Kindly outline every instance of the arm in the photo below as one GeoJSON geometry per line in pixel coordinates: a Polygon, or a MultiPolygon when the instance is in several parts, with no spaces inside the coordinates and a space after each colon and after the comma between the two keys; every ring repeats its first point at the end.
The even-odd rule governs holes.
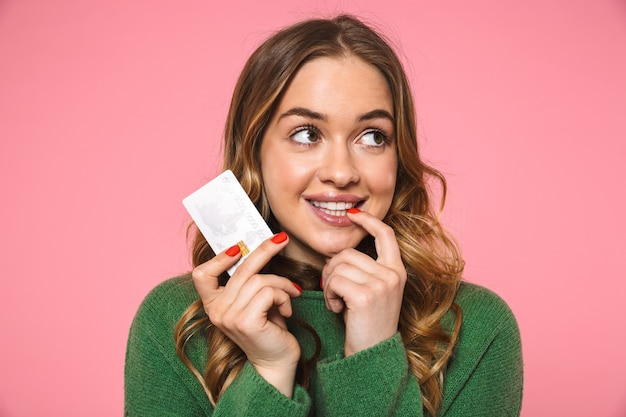
{"type": "Polygon", "coordinates": [[[258,274],[263,266],[286,246],[289,237],[284,233],[280,233],[264,242],[248,256],[224,286],[220,285],[218,276],[237,262],[241,256],[238,246],[234,246],[195,268],[192,273],[194,285],[201,299],[204,309],[212,324],[225,334],[233,342],[239,346],[255,369],[266,380],[287,397],[292,397],[295,381],[296,368],[300,357],[300,347],[296,339],[287,329],[285,318],[292,315],[291,298],[301,295],[302,289],[286,278],[274,275],[258,274]]]}
{"type": "Polygon", "coordinates": [[[305,389],[299,385],[294,386],[293,398],[288,398],[266,380],[257,372],[252,364],[248,360],[242,371],[225,392],[215,408],[213,417],[224,416],[251,416],[249,417],[283,415],[293,417],[307,417],[311,405],[311,400],[305,389]]]}
{"type": "Polygon", "coordinates": [[[319,364],[319,372],[322,392],[315,401],[323,406],[324,416],[348,415],[405,416],[423,416],[421,392],[416,379],[409,371],[405,349],[398,331],[398,324],[404,288],[407,277],[393,229],[371,215],[352,209],[348,213],[349,219],[362,228],[374,238],[377,255],[375,260],[353,249],[345,249],[328,261],[322,271],[323,289],[327,308],[334,313],[342,314],[345,324],[346,337],[344,345],[345,357],[319,364]]]}
{"type": "MultiPolygon", "coordinates": [[[[520,333],[514,315],[503,300],[486,289],[464,283],[458,300],[463,312],[463,322],[459,339],[445,375],[442,407],[439,412],[439,417],[510,416],[520,416],[523,382],[523,370],[520,333]]],[[[346,358],[340,357],[320,363],[318,367],[322,391],[316,395],[315,403],[323,406],[324,415],[331,416],[347,415],[412,416],[423,416],[420,388],[416,378],[409,370],[400,336],[396,334],[393,338],[346,358]]]]}
{"type": "Polygon", "coordinates": [[[419,417],[423,416],[421,394],[418,382],[409,370],[405,350],[399,333],[377,345],[348,357],[325,361],[318,365],[321,389],[315,403],[323,404],[325,416],[390,416],[419,417]]]}
{"type": "MultiPolygon", "coordinates": [[[[310,398],[301,386],[296,386],[293,399],[287,398],[260,376],[249,363],[226,391],[214,409],[199,382],[176,355],[173,334],[175,324],[182,313],[198,296],[190,279],[186,277],[165,282],[153,290],[142,303],[133,321],[130,331],[126,353],[125,376],[125,416],[131,417],[172,416],[183,417],[214,416],[230,416],[287,415],[298,417],[306,416],[310,407],[310,398]]],[[[196,336],[190,343],[188,355],[198,370],[203,373],[206,362],[206,342],[202,336],[196,336]]]]}

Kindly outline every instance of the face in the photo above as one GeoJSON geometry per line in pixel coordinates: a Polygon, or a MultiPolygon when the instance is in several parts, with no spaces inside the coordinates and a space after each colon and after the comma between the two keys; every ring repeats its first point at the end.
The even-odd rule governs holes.
{"type": "Polygon", "coordinates": [[[327,58],[316,58],[305,64],[293,78],[267,128],[261,146],[261,166],[265,190],[272,212],[290,239],[284,255],[294,259],[320,266],[329,258],[346,248],[353,248],[367,235],[363,229],[351,223],[346,214],[347,208],[356,207],[380,219],[386,215],[392,202],[396,179],[397,161],[392,98],[386,80],[376,68],[355,57],[327,58]]]}

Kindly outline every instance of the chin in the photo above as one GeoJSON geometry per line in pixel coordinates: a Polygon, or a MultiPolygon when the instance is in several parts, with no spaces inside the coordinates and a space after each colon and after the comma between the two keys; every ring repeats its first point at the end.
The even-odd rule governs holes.
{"type": "Polygon", "coordinates": [[[318,248],[318,252],[324,256],[329,258],[336,255],[343,250],[348,249],[356,248],[365,236],[360,236],[357,238],[352,237],[348,239],[332,239],[331,241],[324,244],[320,244],[318,248]]]}

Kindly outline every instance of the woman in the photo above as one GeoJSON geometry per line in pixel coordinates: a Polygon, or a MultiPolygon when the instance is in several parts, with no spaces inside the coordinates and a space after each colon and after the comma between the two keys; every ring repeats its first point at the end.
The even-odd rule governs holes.
{"type": "Polygon", "coordinates": [[[276,234],[252,253],[225,283],[224,272],[241,258],[237,245],[215,255],[199,232],[193,246],[194,273],[162,283],[144,300],[133,323],[128,343],[125,379],[127,416],[167,415],[412,416],[519,415],[522,379],[519,331],[511,311],[502,300],[488,290],[461,282],[463,263],[455,243],[442,228],[431,205],[427,187],[428,180],[439,181],[445,193],[445,179],[421,160],[417,151],[413,100],[402,66],[388,44],[370,28],[350,16],[331,19],[308,20],[279,31],[256,50],[245,65],[234,92],[225,132],[224,169],[231,169],[276,234]]]}

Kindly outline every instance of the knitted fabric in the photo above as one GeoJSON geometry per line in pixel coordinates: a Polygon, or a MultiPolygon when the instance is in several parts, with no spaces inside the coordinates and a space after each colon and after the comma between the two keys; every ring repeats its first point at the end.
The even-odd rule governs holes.
{"type": "MultiPolygon", "coordinates": [[[[326,309],[322,293],[318,291],[304,291],[300,297],[292,299],[294,315],[288,322],[289,328],[300,342],[303,358],[309,358],[315,350],[315,341],[311,334],[295,322],[300,319],[313,327],[323,342],[320,357],[311,373],[309,390],[297,385],[292,398],[287,398],[268,383],[248,363],[213,408],[199,382],[176,356],[173,329],[183,311],[198,297],[189,275],[165,281],[150,292],[139,308],[131,326],[126,353],[125,378],[125,415],[133,417],[168,416],[287,416],[294,417],[317,416],[424,416],[419,384],[409,369],[400,334],[347,358],[343,356],[345,329],[340,317],[326,309]]],[[[439,416],[519,416],[522,392],[522,364],[520,335],[514,316],[504,301],[492,292],[477,285],[462,283],[456,299],[463,312],[461,333],[445,375],[443,400],[439,416]]],[[[188,355],[198,370],[203,373],[207,356],[205,339],[196,336],[189,344],[188,355]]]]}

